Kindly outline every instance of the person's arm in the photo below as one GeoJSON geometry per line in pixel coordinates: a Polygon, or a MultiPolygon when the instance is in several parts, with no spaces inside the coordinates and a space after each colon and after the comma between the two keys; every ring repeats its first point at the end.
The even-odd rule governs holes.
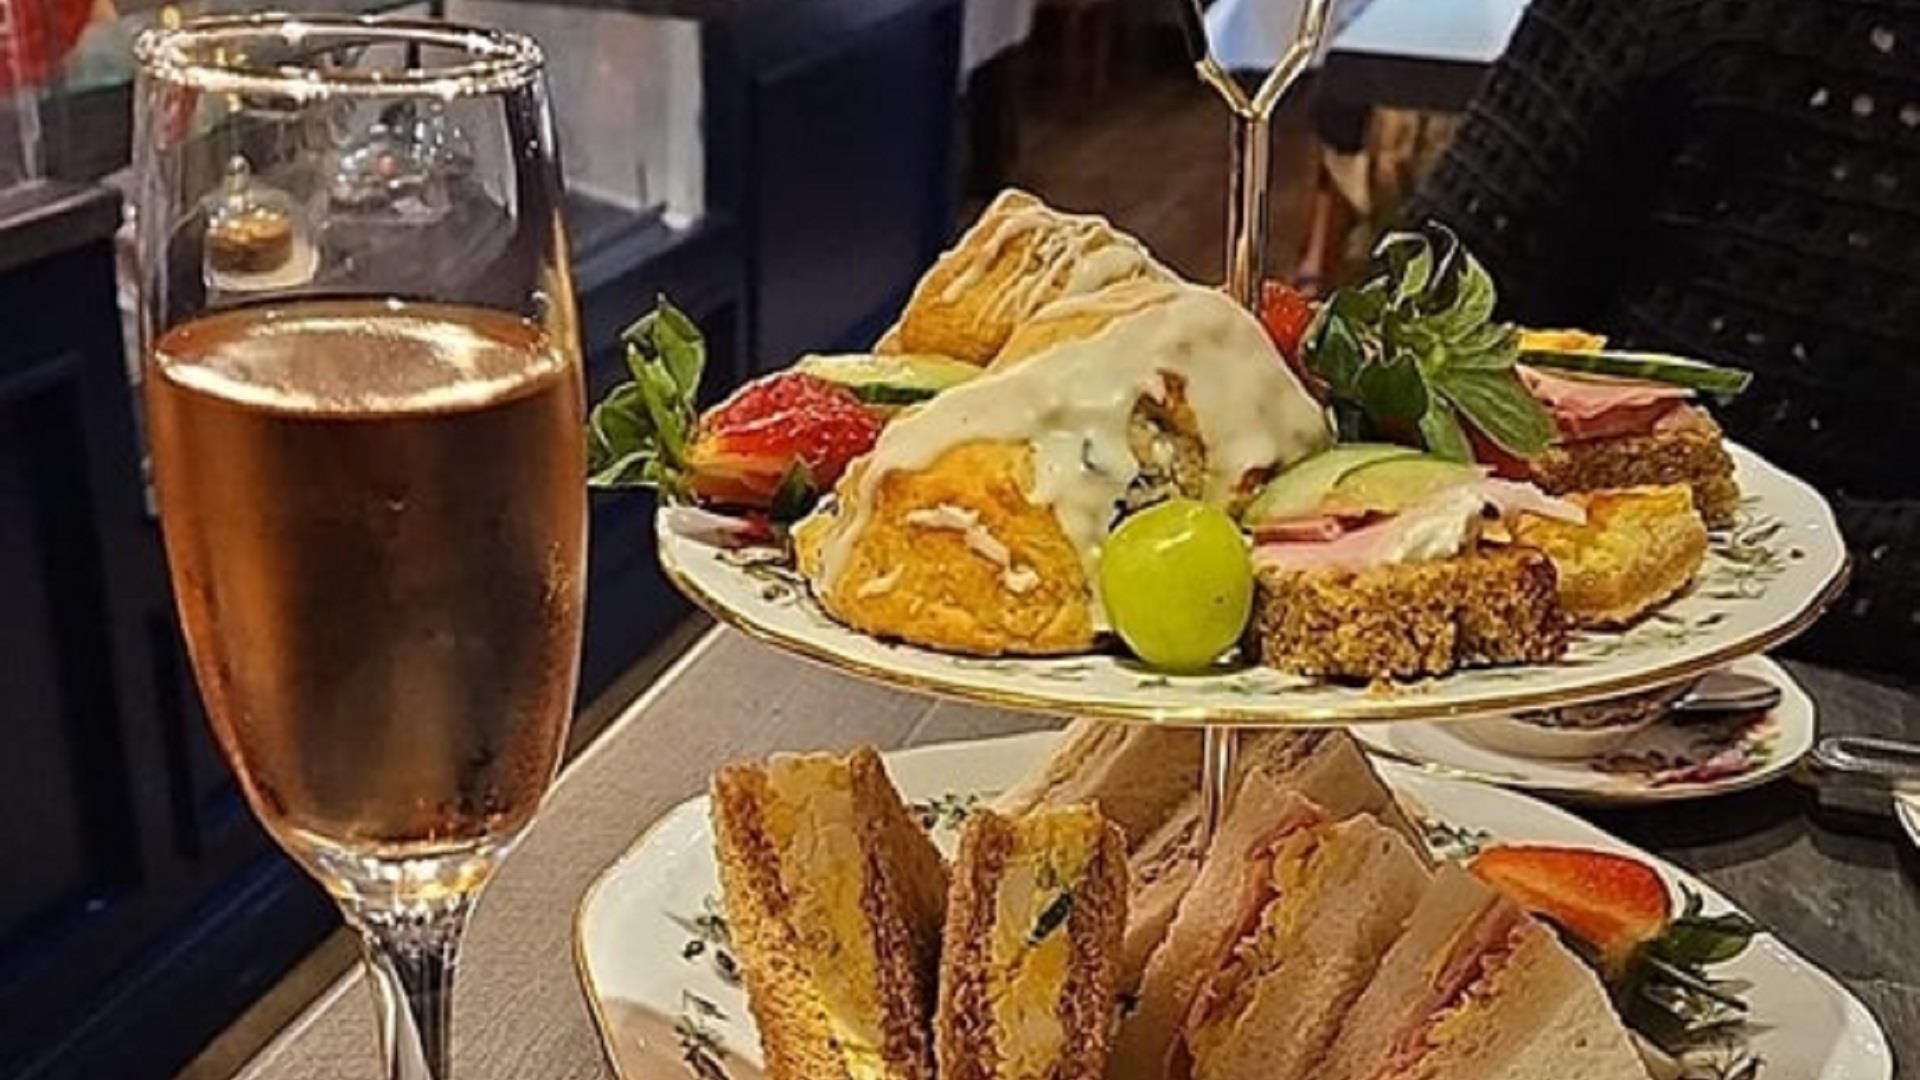
{"type": "Polygon", "coordinates": [[[1406,218],[1414,224],[1433,219],[1449,225],[1488,267],[1499,284],[1503,316],[1535,325],[1579,324],[1605,296],[1620,255],[1632,241],[1631,227],[1657,153],[1650,152],[1654,134],[1640,128],[1649,111],[1639,103],[1647,57],[1648,4],[1643,0],[1534,0],[1464,121],[1455,142],[1410,205],[1406,218]]]}

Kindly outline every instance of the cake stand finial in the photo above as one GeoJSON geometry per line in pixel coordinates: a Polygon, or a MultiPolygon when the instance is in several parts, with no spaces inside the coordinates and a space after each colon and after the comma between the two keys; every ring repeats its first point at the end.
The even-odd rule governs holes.
{"type": "Polygon", "coordinates": [[[1227,225],[1227,290],[1250,310],[1256,308],[1264,271],[1270,178],[1271,118],[1276,107],[1308,67],[1324,39],[1333,0],[1308,0],[1300,13],[1293,41],[1251,97],[1219,62],[1209,44],[1200,0],[1175,0],[1189,52],[1200,79],[1215,90],[1226,103],[1232,118],[1227,225]]]}

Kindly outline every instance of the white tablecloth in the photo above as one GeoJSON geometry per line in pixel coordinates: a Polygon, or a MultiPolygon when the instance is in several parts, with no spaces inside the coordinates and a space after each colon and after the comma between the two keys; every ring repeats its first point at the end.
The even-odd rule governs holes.
{"type": "MultiPolygon", "coordinates": [[[[1317,63],[1329,49],[1490,64],[1504,49],[1529,0],[1335,0],[1330,22],[1329,42],[1323,43],[1317,63]]],[[[1213,52],[1229,70],[1268,70],[1292,41],[1305,0],[1219,0],[1207,13],[1206,22],[1213,52]]]]}

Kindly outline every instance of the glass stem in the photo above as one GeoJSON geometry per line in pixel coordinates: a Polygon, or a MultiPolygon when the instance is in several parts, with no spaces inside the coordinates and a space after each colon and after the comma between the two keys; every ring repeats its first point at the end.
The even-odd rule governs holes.
{"type": "Polygon", "coordinates": [[[348,910],[348,917],[361,933],[364,953],[376,1001],[386,1080],[449,1080],[453,986],[459,948],[474,896],[469,891],[438,902],[415,902],[400,906],[348,910]]]}

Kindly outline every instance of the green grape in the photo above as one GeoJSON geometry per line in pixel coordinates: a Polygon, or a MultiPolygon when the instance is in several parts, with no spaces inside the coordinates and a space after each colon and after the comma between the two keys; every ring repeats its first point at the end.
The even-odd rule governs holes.
{"type": "Polygon", "coordinates": [[[1193,500],[1176,499],[1146,509],[1126,519],[1109,537],[1102,552],[1099,570],[1101,595],[1110,624],[1136,656],[1155,668],[1178,672],[1202,671],[1239,640],[1250,615],[1253,596],[1253,576],[1247,543],[1235,522],[1224,511],[1193,500]]]}

